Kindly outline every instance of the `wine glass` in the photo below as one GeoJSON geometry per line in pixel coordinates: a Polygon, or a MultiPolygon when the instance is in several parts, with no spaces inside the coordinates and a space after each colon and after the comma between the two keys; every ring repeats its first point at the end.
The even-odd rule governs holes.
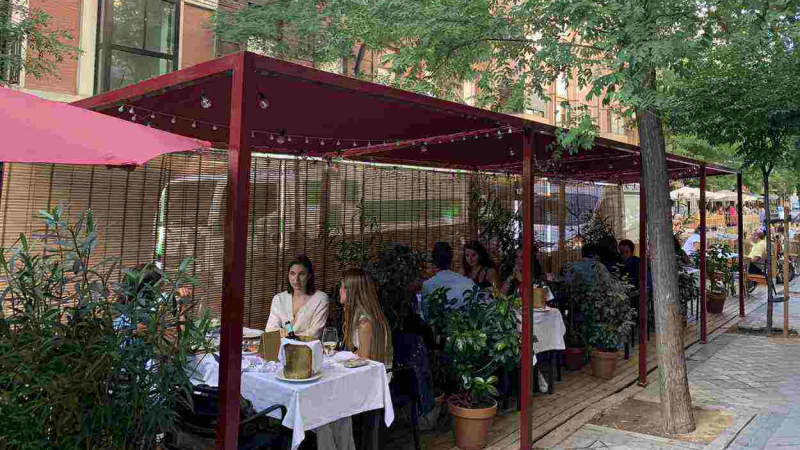
{"type": "Polygon", "coordinates": [[[338,330],[334,327],[325,327],[323,333],[323,337],[322,341],[324,350],[324,354],[328,356],[333,355],[338,344],[338,330]]]}

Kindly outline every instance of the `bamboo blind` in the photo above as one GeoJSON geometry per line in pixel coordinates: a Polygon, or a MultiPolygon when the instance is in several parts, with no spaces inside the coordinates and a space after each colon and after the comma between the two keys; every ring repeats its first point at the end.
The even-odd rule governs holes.
{"type": "MultiPolygon", "coordinates": [[[[479,189],[484,196],[491,192],[508,210],[520,209],[522,189],[519,177],[400,168],[344,162],[333,164],[313,160],[277,158],[254,154],[251,174],[245,302],[245,324],[260,329],[267,321],[273,295],[285,289],[287,265],[298,253],[306,253],[315,265],[318,288],[330,293],[340,277],[335,258],[335,243],[341,239],[370,241],[376,247],[382,242],[404,243],[416,250],[428,251],[436,241],[449,241],[455,250],[453,270],[460,270],[462,246],[478,232],[469,221],[470,189],[479,189]]],[[[158,261],[168,273],[174,273],[187,256],[195,260],[188,270],[198,281],[194,297],[217,313],[221,310],[224,243],[224,223],[227,194],[227,157],[225,152],[208,152],[197,154],[176,154],[160,157],[133,171],[95,167],[44,164],[5,164],[0,202],[0,246],[11,247],[21,233],[32,234],[42,226],[34,217],[36,213],[61,203],[69,207],[73,218],[91,208],[101,230],[95,261],[118,256],[125,268],[158,261]]],[[[547,271],[558,271],[565,262],[580,259],[580,254],[559,243],[559,221],[563,221],[567,240],[580,230],[583,211],[595,211],[611,219],[618,234],[624,230],[624,204],[620,187],[614,186],[536,178],[534,213],[537,240],[556,244],[543,250],[543,262],[547,271]]]]}

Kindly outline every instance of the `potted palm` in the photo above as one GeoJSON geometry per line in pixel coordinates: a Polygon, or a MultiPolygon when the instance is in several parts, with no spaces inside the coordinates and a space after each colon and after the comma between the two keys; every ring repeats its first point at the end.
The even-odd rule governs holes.
{"type": "Polygon", "coordinates": [[[501,369],[513,370],[518,367],[520,354],[519,321],[517,313],[518,298],[495,293],[494,298],[487,299],[477,290],[465,292],[465,303],[457,309],[452,308],[455,303],[439,292],[426,297],[428,320],[446,336],[445,352],[450,359],[450,378],[459,381],[459,393],[448,398],[450,412],[454,419],[455,445],[464,450],[478,450],[485,446],[487,435],[497,411],[496,398],[499,394],[495,386],[497,378],[494,374],[501,369]]]}
{"type": "MultiPolygon", "coordinates": [[[[730,263],[732,253],[728,244],[720,243],[710,245],[706,253],[706,262],[707,284],[708,293],[707,296],[707,312],[712,313],[719,314],[723,312],[726,299],[728,295],[735,295],[734,270],[730,263]]],[[[699,268],[699,253],[696,253],[693,257],[695,263],[699,268]]]]}
{"type": "Polygon", "coordinates": [[[595,264],[593,286],[581,308],[584,318],[584,335],[587,346],[592,349],[591,360],[593,375],[600,378],[609,379],[613,377],[615,369],[617,351],[629,335],[632,327],[635,323],[636,311],[630,304],[629,294],[632,286],[625,281],[609,273],[603,264],[595,264]]]}

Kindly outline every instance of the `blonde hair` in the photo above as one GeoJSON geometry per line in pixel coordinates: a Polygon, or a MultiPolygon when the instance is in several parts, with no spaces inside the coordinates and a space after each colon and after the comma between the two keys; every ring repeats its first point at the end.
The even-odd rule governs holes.
{"type": "Polygon", "coordinates": [[[377,286],[374,280],[366,271],[359,269],[350,269],[343,274],[342,283],[346,292],[346,299],[344,307],[343,333],[345,346],[349,349],[354,349],[353,332],[356,328],[362,315],[366,315],[373,325],[373,335],[370,350],[369,359],[387,364],[392,362],[392,345],[389,325],[379,303],[377,286]]]}

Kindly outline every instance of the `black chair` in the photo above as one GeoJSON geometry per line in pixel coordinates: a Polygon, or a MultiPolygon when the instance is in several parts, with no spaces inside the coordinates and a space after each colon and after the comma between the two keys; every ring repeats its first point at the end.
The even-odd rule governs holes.
{"type": "MultiPolygon", "coordinates": [[[[411,413],[409,418],[416,450],[420,450],[420,441],[419,420],[422,407],[425,387],[432,388],[432,376],[428,362],[428,350],[423,340],[418,334],[396,333],[393,337],[394,356],[393,367],[389,370],[393,377],[389,386],[393,404],[396,409],[408,405],[411,413]]],[[[432,403],[432,392],[430,392],[430,400],[432,403]]]]}
{"type": "MultiPolygon", "coordinates": [[[[190,448],[208,443],[214,445],[219,407],[220,395],[219,388],[201,385],[193,387],[191,403],[187,405],[180,405],[176,408],[178,415],[175,432],[167,434],[165,448],[174,449],[190,448]]],[[[290,446],[290,437],[289,430],[281,426],[287,412],[286,406],[275,404],[260,412],[256,412],[249,401],[242,399],[237,450],[288,450],[290,446]],[[267,415],[276,410],[280,410],[280,422],[267,415]]]]}

